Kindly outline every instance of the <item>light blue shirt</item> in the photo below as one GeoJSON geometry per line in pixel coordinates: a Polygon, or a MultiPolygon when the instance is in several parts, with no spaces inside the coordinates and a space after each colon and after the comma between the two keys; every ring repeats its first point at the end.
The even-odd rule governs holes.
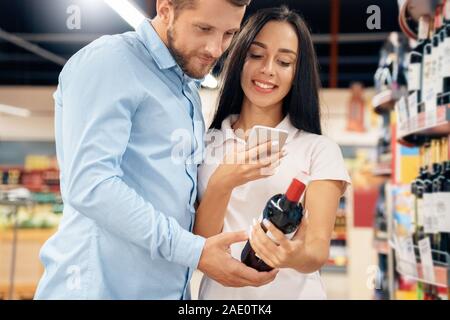
{"type": "Polygon", "coordinates": [[[194,223],[197,182],[197,166],[201,161],[204,148],[204,136],[205,130],[198,91],[199,82],[185,75],[147,19],[135,32],[102,37],[81,50],[70,59],[59,76],[59,83],[55,96],[55,132],[57,156],[61,172],[61,191],[64,203],[64,214],[58,230],[43,246],[39,256],[46,270],[37,288],[36,299],[190,299],[189,283],[193,270],[197,267],[205,240],[191,233],[194,223]]]}

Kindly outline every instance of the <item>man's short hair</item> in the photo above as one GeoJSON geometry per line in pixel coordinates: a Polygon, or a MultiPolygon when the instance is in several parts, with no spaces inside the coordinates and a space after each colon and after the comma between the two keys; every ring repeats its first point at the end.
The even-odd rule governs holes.
{"type": "MultiPolygon", "coordinates": [[[[174,6],[176,12],[184,9],[190,9],[195,8],[196,0],[171,0],[174,6]]],[[[230,3],[238,7],[247,6],[250,4],[251,0],[226,0],[230,3]]]]}

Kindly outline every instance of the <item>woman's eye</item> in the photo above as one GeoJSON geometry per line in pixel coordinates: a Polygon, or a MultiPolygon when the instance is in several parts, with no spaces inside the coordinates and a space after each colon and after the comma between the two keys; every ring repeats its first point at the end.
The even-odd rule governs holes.
{"type": "Polygon", "coordinates": [[[255,53],[251,53],[249,54],[250,58],[255,59],[263,58],[262,57],[262,55],[254,54],[255,53]]]}
{"type": "Polygon", "coordinates": [[[290,62],[280,61],[279,60],[280,65],[284,67],[288,67],[292,64],[290,62]]]}

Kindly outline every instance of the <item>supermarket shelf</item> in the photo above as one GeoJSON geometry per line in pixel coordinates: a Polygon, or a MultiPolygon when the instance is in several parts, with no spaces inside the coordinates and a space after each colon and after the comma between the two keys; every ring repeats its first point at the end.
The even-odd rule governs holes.
{"type": "Polygon", "coordinates": [[[374,111],[378,114],[382,114],[388,112],[394,108],[396,102],[400,96],[400,93],[397,91],[389,90],[385,90],[375,95],[372,99],[372,104],[374,108],[374,111]]]}
{"type": "Polygon", "coordinates": [[[59,185],[41,185],[37,186],[27,185],[19,184],[21,185],[1,184],[0,185],[0,190],[10,190],[20,188],[25,188],[29,190],[34,193],[53,193],[60,194],[60,192],[59,185]]]}
{"type": "MultiPolygon", "coordinates": [[[[56,228],[41,229],[43,228],[27,229],[21,229],[17,229],[17,234],[18,240],[27,241],[45,241],[49,238],[56,232],[56,228]]],[[[0,241],[13,241],[13,230],[8,228],[6,229],[0,229],[0,241]]]]}
{"type": "Polygon", "coordinates": [[[410,146],[411,145],[419,145],[423,142],[425,137],[438,137],[445,136],[450,134],[450,104],[437,107],[436,115],[421,113],[416,117],[411,119],[406,123],[399,124],[398,129],[398,142],[404,145],[410,146]]]}
{"type": "MultiPolygon", "coordinates": [[[[448,272],[449,274],[450,270],[445,267],[441,266],[434,266],[435,281],[437,286],[446,287],[450,286],[449,285],[449,277],[448,272]]],[[[418,266],[419,278],[423,279],[422,268],[422,267],[420,263],[418,263],[418,266]]]]}
{"type": "Polygon", "coordinates": [[[447,268],[442,266],[434,266],[434,269],[435,281],[433,282],[426,281],[423,276],[423,274],[422,267],[420,263],[417,263],[417,270],[418,276],[417,278],[410,275],[402,272],[402,270],[398,269],[397,270],[400,274],[407,278],[413,279],[417,281],[434,285],[447,288],[449,287],[449,275],[450,269],[447,268]]]}
{"type": "Polygon", "coordinates": [[[329,264],[328,264],[323,267],[322,267],[321,271],[323,272],[330,273],[346,273],[347,271],[347,266],[344,265],[344,266],[329,264]]]}

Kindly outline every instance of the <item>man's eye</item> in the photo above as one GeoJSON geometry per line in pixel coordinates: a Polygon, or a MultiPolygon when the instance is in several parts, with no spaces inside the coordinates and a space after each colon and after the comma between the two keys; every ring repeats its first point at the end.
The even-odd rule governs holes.
{"type": "Polygon", "coordinates": [[[203,27],[199,26],[198,27],[201,31],[206,32],[210,31],[211,29],[207,27],[203,27]]]}

